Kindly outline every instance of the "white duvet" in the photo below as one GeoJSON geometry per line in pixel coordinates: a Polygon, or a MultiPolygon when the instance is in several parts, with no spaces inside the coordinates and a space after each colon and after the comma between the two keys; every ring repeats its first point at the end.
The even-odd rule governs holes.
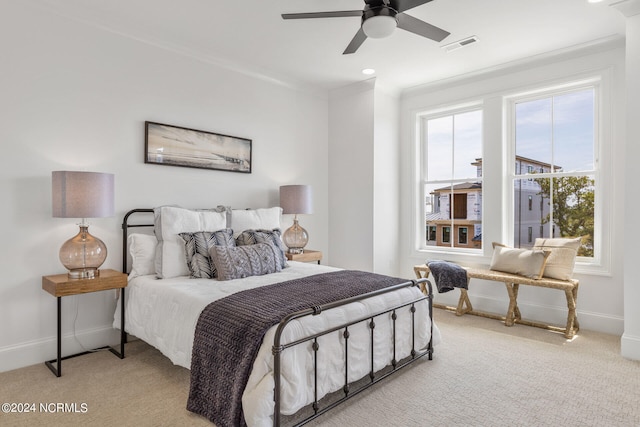
{"type": "MultiPolygon", "coordinates": [[[[278,273],[227,281],[182,277],[158,280],[153,276],[141,276],[131,279],[126,290],[126,331],[157,348],[176,365],[190,368],[194,332],[201,311],[211,302],[239,291],[315,274],[338,270],[331,267],[305,263],[289,262],[290,267],[278,273]]],[[[413,287],[324,312],[320,315],[294,321],[284,330],[283,343],[288,342],[367,315],[420,296],[420,291],[413,287]]],[[[273,326],[267,333],[256,359],[242,399],[245,420],[249,426],[271,426],[273,411],[273,358],[271,350],[275,331],[273,326]]],[[[313,361],[307,344],[285,350],[282,354],[281,413],[292,414],[314,401],[313,361]]],[[[341,331],[319,338],[318,365],[318,396],[338,390],[344,385],[344,339],[341,331]]],[[[350,327],[349,350],[349,381],[356,380],[368,374],[370,369],[370,332],[364,323],[350,327]]],[[[391,339],[382,340],[392,326],[390,313],[375,318],[374,367],[376,371],[390,364],[393,357],[393,344],[391,339]]],[[[396,360],[409,356],[411,349],[411,328],[409,308],[398,311],[396,326],[396,360]]],[[[427,346],[430,328],[426,301],[416,306],[416,350],[427,346]]],[[[120,328],[120,299],[114,315],[114,327],[120,328]]],[[[440,340],[439,332],[434,325],[434,344],[440,340]]]]}

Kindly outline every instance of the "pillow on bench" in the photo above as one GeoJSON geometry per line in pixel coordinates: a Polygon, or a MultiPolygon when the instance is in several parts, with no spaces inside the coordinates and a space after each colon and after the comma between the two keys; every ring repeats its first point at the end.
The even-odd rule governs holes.
{"type": "Polygon", "coordinates": [[[490,266],[491,270],[506,272],[534,279],[538,279],[542,277],[547,259],[550,255],[550,251],[535,249],[534,250],[513,248],[494,242],[493,245],[494,250],[490,266]]]}
{"type": "Polygon", "coordinates": [[[548,239],[540,238],[536,238],[533,249],[551,251],[545,267],[543,275],[545,277],[553,278],[561,280],[570,280],[572,277],[578,250],[580,248],[582,238],[552,238],[548,239]]]}

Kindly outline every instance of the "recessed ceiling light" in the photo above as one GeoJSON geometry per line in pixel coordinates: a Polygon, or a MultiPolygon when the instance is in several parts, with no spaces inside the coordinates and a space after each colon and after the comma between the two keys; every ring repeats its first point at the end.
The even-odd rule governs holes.
{"type": "Polygon", "coordinates": [[[371,75],[375,73],[375,69],[369,68],[367,68],[362,70],[362,73],[366,75],[371,75]]]}
{"type": "Polygon", "coordinates": [[[605,0],[587,0],[589,4],[590,3],[598,3],[603,1],[605,0]]]}

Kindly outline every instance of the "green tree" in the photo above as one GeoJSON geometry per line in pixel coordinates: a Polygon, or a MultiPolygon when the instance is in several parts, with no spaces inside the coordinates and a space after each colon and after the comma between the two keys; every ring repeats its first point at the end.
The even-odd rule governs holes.
{"type": "MultiPolygon", "coordinates": [[[[550,188],[553,187],[553,222],[559,233],[559,237],[574,237],[583,236],[582,245],[578,252],[578,256],[593,257],[594,216],[594,180],[586,176],[579,177],[564,177],[547,179],[539,178],[535,180],[542,188],[538,194],[548,201],[545,202],[550,205],[550,188]]],[[[551,222],[551,216],[549,213],[543,220],[544,224],[551,222]]]]}

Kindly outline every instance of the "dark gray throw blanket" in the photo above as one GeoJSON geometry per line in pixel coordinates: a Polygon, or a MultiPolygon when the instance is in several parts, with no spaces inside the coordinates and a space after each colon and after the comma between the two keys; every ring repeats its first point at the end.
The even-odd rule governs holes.
{"type": "Polygon", "coordinates": [[[191,383],[187,409],[203,416],[215,423],[217,427],[238,426],[246,425],[242,412],[241,399],[256,356],[266,331],[290,313],[370,292],[408,281],[402,279],[359,271],[344,270],[311,276],[239,292],[209,304],[200,315],[195,332],[191,365],[191,383]]]}
{"type": "Polygon", "coordinates": [[[427,265],[435,281],[439,293],[444,293],[453,290],[455,287],[467,289],[468,285],[467,273],[465,269],[456,264],[445,261],[428,261],[427,265]]]}

